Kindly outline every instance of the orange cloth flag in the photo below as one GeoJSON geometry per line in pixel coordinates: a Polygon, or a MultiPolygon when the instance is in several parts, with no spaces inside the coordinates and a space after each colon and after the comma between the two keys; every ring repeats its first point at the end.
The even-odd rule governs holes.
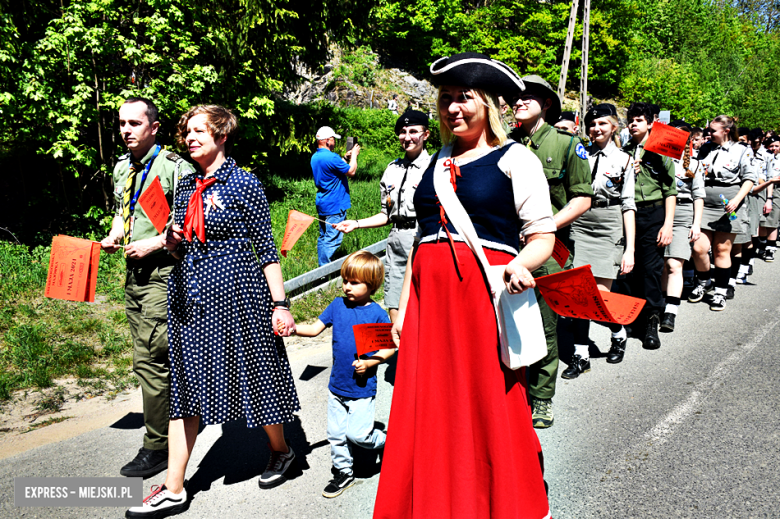
{"type": "Polygon", "coordinates": [[[681,159],[690,135],[688,132],[670,126],[660,122],[656,121],[644,146],[645,151],[654,152],[677,160],[681,159]]]}
{"type": "Polygon", "coordinates": [[[288,218],[282,243],[280,250],[282,256],[287,257],[287,252],[289,252],[301,236],[308,228],[315,219],[315,218],[294,210],[290,210],[288,214],[288,218]]]}
{"type": "Polygon", "coordinates": [[[45,291],[46,297],[83,302],[94,302],[100,252],[100,243],[87,240],[59,235],[53,238],[49,269],[45,291]]]}
{"type": "Polygon", "coordinates": [[[381,349],[389,349],[396,348],[391,335],[392,323],[374,323],[370,324],[353,325],[353,331],[355,338],[358,356],[381,349]]]}
{"type": "Polygon", "coordinates": [[[560,239],[556,237],[553,251],[551,256],[554,258],[562,269],[570,255],[570,252],[560,239]]]}
{"type": "Polygon", "coordinates": [[[615,323],[626,325],[634,321],[645,304],[645,300],[615,293],[600,291],[593,276],[589,264],[577,268],[541,277],[536,279],[537,286],[551,309],[561,316],[615,323]]]}
{"type": "Polygon", "coordinates": [[[146,214],[154,226],[158,233],[162,233],[169,219],[170,211],[159,177],[156,177],[154,180],[139,198],[138,201],[146,214]]]}

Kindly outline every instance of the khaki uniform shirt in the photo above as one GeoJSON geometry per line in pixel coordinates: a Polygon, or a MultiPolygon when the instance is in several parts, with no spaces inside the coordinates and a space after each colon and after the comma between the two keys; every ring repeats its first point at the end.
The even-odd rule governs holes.
{"type": "Polygon", "coordinates": [[[430,161],[430,156],[424,148],[418,157],[413,161],[401,158],[390,163],[386,169],[380,181],[381,203],[381,212],[389,217],[390,222],[402,222],[416,219],[416,214],[413,199],[418,185],[430,161]]]}
{"type": "MultiPolygon", "coordinates": [[[[146,191],[155,179],[159,178],[164,193],[170,207],[173,201],[177,182],[181,177],[194,173],[194,168],[175,153],[168,151],[163,148],[153,162],[143,186],[141,195],[146,191]]],[[[123,195],[129,172],[131,154],[127,153],[120,158],[113,171],[114,187],[114,194],[116,209],[115,215],[123,218],[123,195]]],[[[131,227],[130,243],[160,235],[147,216],[140,202],[136,202],[131,227]]],[[[141,184],[143,177],[143,168],[135,174],[131,197],[135,195],[141,184]]],[[[155,147],[153,146],[140,163],[145,167],[153,155],[155,147]]],[[[164,249],[155,253],[165,253],[164,249]]]]}
{"type": "Polygon", "coordinates": [[[513,132],[512,138],[526,145],[529,150],[541,161],[550,191],[550,198],[554,215],[558,212],[573,198],[580,196],[593,197],[594,193],[591,184],[591,173],[586,150],[579,137],[574,136],[563,130],[556,129],[545,122],[532,136],[523,136],[517,131],[513,132]]]}
{"type": "Polygon", "coordinates": [[[694,173],[694,178],[688,177],[682,160],[672,159],[675,167],[676,185],[678,193],[677,196],[678,200],[683,200],[692,201],[705,198],[706,194],[702,170],[700,163],[697,159],[691,158],[688,170],[694,173]]]}
{"type": "Polygon", "coordinates": [[[635,178],[635,203],[653,202],[660,201],[668,197],[677,195],[675,172],[672,159],[652,152],[644,152],[644,142],[637,145],[633,140],[623,147],[623,151],[631,155],[635,162],[641,160],[640,169],[635,178]]]}
{"type": "Polygon", "coordinates": [[[758,178],[757,168],[754,164],[754,156],[751,148],[732,141],[719,145],[712,142],[703,145],[697,159],[702,163],[705,185],[718,185],[722,186],[733,185],[741,185],[746,181],[757,182],[758,178]]]}
{"type": "Polygon", "coordinates": [[[634,185],[633,162],[632,157],[618,148],[611,140],[602,150],[595,143],[587,148],[589,164],[592,170],[592,186],[595,196],[594,200],[600,202],[607,202],[613,200],[620,200],[622,213],[631,210],[636,211],[636,206],[634,200],[634,185]],[[593,170],[598,160],[598,171],[593,170]]]}

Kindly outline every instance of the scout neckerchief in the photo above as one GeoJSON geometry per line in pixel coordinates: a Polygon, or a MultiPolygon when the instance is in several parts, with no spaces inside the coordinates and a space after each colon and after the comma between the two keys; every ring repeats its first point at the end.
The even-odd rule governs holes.
{"type": "Polygon", "coordinates": [[[193,231],[204,245],[206,241],[203,204],[203,200],[202,196],[205,189],[216,183],[217,178],[213,176],[202,180],[196,177],[196,188],[189,200],[185,217],[184,234],[188,241],[192,242],[193,231]]]}
{"type": "Polygon", "coordinates": [[[161,146],[157,144],[153,154],[145,167],[139,187],[135,194],[131,200],[131,195],[134,181],[139,169],[136,165],[140,166],[140,163],[134,163],[131,156],[128,178],[125,187],[123,195],[124,246],[129,244],[131,236],[132,222],[135,206],[140,195],[152,165],[161,150],[161,146]]]}

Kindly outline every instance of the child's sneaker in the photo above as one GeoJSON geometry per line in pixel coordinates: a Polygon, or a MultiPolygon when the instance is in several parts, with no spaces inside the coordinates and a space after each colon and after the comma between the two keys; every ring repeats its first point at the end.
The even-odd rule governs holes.
{"type": "Polygon", "coordinates": [[[289,468],[295,458],[294,450],[288,445],[289,452],[285,453],[274,451],[269,447],[271,451],[271,455],[266,468],[259,480],[258,484],[260,488],[267,489],[275,487],[285,482],[287,478],[283,475],[289,468]]]}
{"type": "Polygon", "coordinates": [[[182,490],[181,494],[174,494],[163,485],[159,486],[156,485],[151,487],[152,493],[144,499],[142,505],[137,507],[133,507],[126,511],[125,517],[129,519],[158,519],[179,514],[187,510],[188,504],[186,489],[182,490]]]}
{"type": "Polygon", "coordinates": [[[325,488],[322,493],[323,496],[327,498],[334,498],[340,495],[348,488],[354,485],[355,479],[352,474],[347,474],[343,472],[339,472],[339,474],[332,479],[325,488]]]}

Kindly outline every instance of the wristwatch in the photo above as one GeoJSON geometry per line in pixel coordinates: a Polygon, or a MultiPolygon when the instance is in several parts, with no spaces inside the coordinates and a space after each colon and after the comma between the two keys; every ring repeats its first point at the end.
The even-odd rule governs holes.
{"type": "Polygon", "coordinates": [[[291,303],[289,297],[285,297],[285,299],[281,301],[273,301],[272,304],[274,309],[277,308],[281,308],[289,310],[291,306],[291,303]]]}

